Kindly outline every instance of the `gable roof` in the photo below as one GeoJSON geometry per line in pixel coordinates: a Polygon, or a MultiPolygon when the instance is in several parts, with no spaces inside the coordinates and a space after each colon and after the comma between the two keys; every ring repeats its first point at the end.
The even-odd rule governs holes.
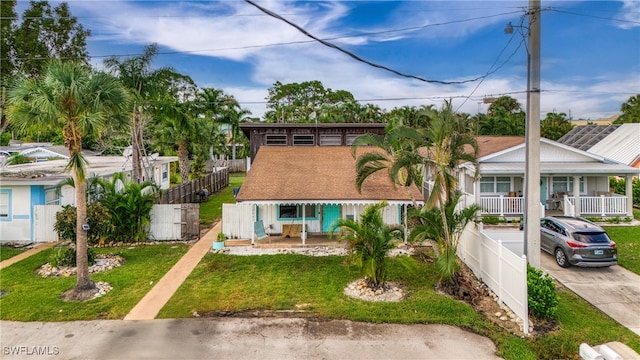
{"type": "MultiPolygon", "coordinates": [[[[237,197],[238,202],[280,202],[288,203],[321,202],[325,201],[346,203],[353,202],[369,202],[386,200],[390,203],[411,203],[412,197],[418,202],[422,202],[421,193],[415,185],[410,188],[411,196],[403,186],[394,186],[384,171],[371,175],[363,184],[362,191],[358,192],[355,183],[356,174],[355,160],[351,154],[351,147],[345,146],[288,147],[282,146],[261,146],[237,197]]],[[[372,149],[358,148],[358,154],[372,149]]]]}
{"type": "Polygon", "coordinates": [[[589,152],[617,161],[621,163],[633,166],[640,159],[640,123],[625,123],[616,128],[613,132],[588,149],[589,152]]]}
{"type": "Polygon", "coordinates": [[[615,125],[589,125],[577,126],[557,140],[560,143],[582,150],[587,150],[615,131],[620,125],[615,125]]]}

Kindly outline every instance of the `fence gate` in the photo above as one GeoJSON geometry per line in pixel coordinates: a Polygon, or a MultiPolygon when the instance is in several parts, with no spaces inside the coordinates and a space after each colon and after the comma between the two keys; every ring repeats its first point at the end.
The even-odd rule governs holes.
{"type": "Polygon", "coordinates": [[[56,221],[56,213],[62,209],[62,206],[58,205],[34,205],[34,233],[33,242],[53,242],[58,241],[58,237],[57,233],[54,229],[54,225],[56,221]]]}
{"type": "Polygon", "coordinates": [[[181,204],[181,221],[182,225],[181,230],[182,239],[195,239],[200,237],[200,231],[199,210],[200,204],[196,203],[187,203],[185,204],[181,204]]]}

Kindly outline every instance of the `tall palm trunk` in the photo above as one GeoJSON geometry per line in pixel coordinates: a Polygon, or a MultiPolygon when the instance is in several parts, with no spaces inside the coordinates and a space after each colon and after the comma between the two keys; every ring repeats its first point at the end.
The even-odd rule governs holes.
{"type": "Polygon", "coordinates": [[[186,142],[180,142],[178,145],[178,157],[182,183],[187,183],[189,180],[189,172],[190,168],[189,161],[189,154],[186,142]]]}
{"type": "Polygon", "coordinates": [[[138,109],[134,109],[133,119],[132,140],[132,177],[134,182],[140,183],[142,175],[141,166],[141,156],[140,151],[141,141],[141,131],[140,127],[141,119],[141,113],[138,109]]]}
{"type": "Polygon", "coordinates": [[[89,290],[95,288],[95,283],[89,278],[88,259],[88,255],[87,234],[83,227],[86,222],[87,212],[87,206],[85,190],[86,184],[84,179],[79,176],[75,170],[72,175],[75,185],[75,193],[77,210],[76,229],[76,252],[77,276],[76,291],[89,290]]]}

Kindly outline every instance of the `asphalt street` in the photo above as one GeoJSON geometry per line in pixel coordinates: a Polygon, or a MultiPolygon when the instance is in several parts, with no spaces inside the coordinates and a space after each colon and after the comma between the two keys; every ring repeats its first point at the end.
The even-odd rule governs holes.
{"type": "Polygon", "coordinates": [[[132,321],[108,320],[45,323],[0,321],[2,359],[222,359],[442,359],[497,359],[494,344],[487,338],[448,325],[410,325],[361,323],[349,321],[324,321],[296,318],[228,318],[169,319],[132,321]]]}

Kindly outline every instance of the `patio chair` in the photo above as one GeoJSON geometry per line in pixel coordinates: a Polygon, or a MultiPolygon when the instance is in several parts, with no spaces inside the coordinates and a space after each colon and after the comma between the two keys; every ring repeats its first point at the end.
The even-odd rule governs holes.
{"type": "Polygon", "coordinates": [[[259,241],[260,240],[269,237],[269,243],[270,241],[270,237],[266,232],[266,228],[265,228],[262,220],[259,220],[254,223],[254,231],[255,235],[259,241]]]}

